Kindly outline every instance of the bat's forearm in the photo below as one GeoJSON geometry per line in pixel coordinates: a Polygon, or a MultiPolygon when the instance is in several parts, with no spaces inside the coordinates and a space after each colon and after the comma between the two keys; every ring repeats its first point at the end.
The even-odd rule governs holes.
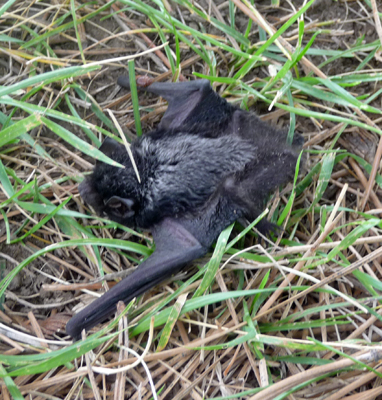
{"type": "Polygon", "coordinates": [[[120,282],[101,297],[92,302],[91,304],[74,316],[68,323],[66,327],[66,332],[75,340],[79,340],[81,337],[81,333],[84,329],[88,330],[107,319],[112,314],[116,311],[117,302],[122,301],[127,305],[132,300],[156,285],[164,279],[161,277],[140,286],[138,280],[132,274],[120,282]],[[138,287],[133,291],[132,288],[136,284],[138,287]]]}
{"type": "Polygon", "coordinates": [[[188,232],[176,221],[171,221],[165,220],[153,229],[153,234],[157,244],[157,249],[150,257],[140,264],[138,268],[130,275],[124,279],[101,297],[97,299],[88,306],[73,317],[67,324],[66,329],[67,333],[76,340],[80,339],[80,336],[83,329],[87,330],[102,322],[115,312],[117,303],[121,300],[126,304],[137,297],[179,271],[193,260],[202,256],[207,252],[207,248],[200,245],[199,241],[188,232]]]}

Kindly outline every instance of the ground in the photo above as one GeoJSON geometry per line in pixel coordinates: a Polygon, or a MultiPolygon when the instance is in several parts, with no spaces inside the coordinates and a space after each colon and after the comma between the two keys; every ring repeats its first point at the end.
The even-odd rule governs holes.
{"type": "MultiPolygon", "coordinates": [[[[381,174],[381,24],[382,2],[373,0],[349,1],[318,0],[314,1],[256,1],[253,9],[247,1],[182,1],[145,2],[124,0],[115,2],[0,2],[0,300],[0,391],[2,398],[55,399],[89,398],[120,399],[205,399],[382,399],[380,348],[382,320],[379,309],[381,285],[381,174]],[[269,200],[267,218],[281,228],[268,238],[237,224],[231,233],[225,230],[211,253],[177,276],[141,296],[119,322],[119,328],[129,326],[128,332],[106,337],[118,329],[106,323],[95,327],[87,339],[72,346],[64,328],[72,315],[134,268],[144,255],[134,252],[133,242],[144,245],[148,254],[153,245],[149,232],[135,232],[96,217],[80,198],[77,185],[91,169],[97,155],[94,151],[108,134],[120,136],[107,110],[111,110],[129,141],[137,135],[130,92],[115,85],[118,76],[128,74],[128,56],[134,59],[135,73],[162,81],[209,78],[217,92],[236,105],[254,111],[265,121],[304,136],[305,144],[295,181],[279,189],[269,200]],[[138,352],[144,361],[127,370],[117,369],[135,363],[138,352]],[[201,284],[208,288],[203,296],[194,296],[201,284]],[[267,42],[277,30],[278,39],[267,42]],[[294,16],[306,6],[298,21],[294,16]],[[168,42],[167,47],[148,50],[168,42]]],[[[165,100],[139,92],[139,111],[144,133],[156,126],[166,108],[165,100]]]]}

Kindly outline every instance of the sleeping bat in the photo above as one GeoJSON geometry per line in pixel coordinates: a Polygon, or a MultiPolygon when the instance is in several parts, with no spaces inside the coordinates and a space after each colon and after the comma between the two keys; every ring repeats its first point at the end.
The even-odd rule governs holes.
{"type": "MultiPolygon", "coordinates": [[[[140,178],[139,182],[125,147],[108,137],[99,148],[102,152],[125,167],[119,168],[97,161],[93,173],[80,184],[79,189],[81,196],[98,214],[131,228],[138,228],[151,231],[155,244],[155,251],[131,274],[72,318],[66,326],[67,334],[78,340],[83,329],[87,330],[106,319],[116,310],[117,303],[121,300],[127,303],[179,271],[195,259],[205,255],[222,230],[237,220],[254,220],[261,212],[267,197],[273,190],[293,178],[297,159],[302,145],[302,136],[295,134],[292,145],[286,144],[286,133],[263,122],[253,113],[237,108],[215,93],[206,79],[179,83],[145,83],[137,88],[164,97],[168,102],[168,108],[156,129],[136,139],[131,145],[131,150],[140,178]]],[[[117,84],[129,88],[129,77],[120,77],[117,84]]],[[[258,229],[265,231],[269,229],[270,223],[261,221],[258,229]]]]}

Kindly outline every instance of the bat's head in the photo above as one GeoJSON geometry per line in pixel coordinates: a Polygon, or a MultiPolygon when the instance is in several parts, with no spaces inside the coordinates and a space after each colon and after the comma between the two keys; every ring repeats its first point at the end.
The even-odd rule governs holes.
{"type": "Polygon", "coordinates": [[[135,221],[140,201],[139,197],[139,184],[127,153],[126,148],[111,138],[107,138],[103,143],[99,150],[112,159],[125,166],[125,168],[116,167],[97,161],[93,173],[84,179],[84,180],[79,186],[79,192],[84,201],[93,207],[97,214],[103,217],[107,216],[110,219],[129,227],[136,227],[135,221]]]}

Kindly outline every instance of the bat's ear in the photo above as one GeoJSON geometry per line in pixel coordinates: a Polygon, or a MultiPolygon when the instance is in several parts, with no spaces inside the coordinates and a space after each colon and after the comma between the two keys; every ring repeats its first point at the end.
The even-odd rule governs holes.
{"type": "Polygon", "coordinates": [[[105,200],[105,205],[107,208],[107,213],[116,218],[123,218],[123,219],[131,217],[136,213],[133,209],[134,204],[134,200],[122,198],[118,196],[113,196],[106,201],[105,200]]]}
{"type": "Polygon", "coordinates": [[[107,156],[111,158],[112,153],[120,149],[120,144],[116,141],[113,139],[109,137],[107,137],[102,144],[99,149],[99,150],[107,156]]]}

